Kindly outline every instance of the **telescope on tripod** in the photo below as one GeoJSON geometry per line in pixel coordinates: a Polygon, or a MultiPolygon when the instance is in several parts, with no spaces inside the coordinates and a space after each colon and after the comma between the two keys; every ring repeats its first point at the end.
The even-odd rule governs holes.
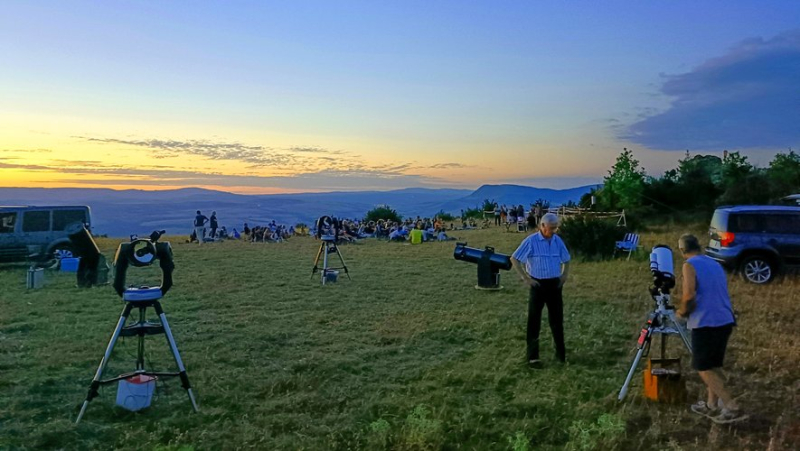
{"type": "Polygon", "coordinates": [[[337,219],[329,216],[323,216],[317,219],[315,236],[321,241],[319,249],[316,256],[312,270],[311,279],[317,271],[321,270],[321,283],[323,286],[328,282],[336,282],[339,273],[338,270],[343,269],[349,280],[351,280],[347,266],[337,245],[341,226],[341,222],[337,219]],[[341,267],[333,267],[329,266],[330,261],[329,254],[336,254],[341,262],[341,267]],[[319,268],[319,262],[322,257],[322,269],[319,268]]]}
{"type": "MultiPolygon", "coordinates": [[[[157,242],[164,231],[154,231],[148,239],[136,239],[129,243],[123,243],[118,247],[114,260],[115,272],[114,289],[124,302],[123,311],[112,334],[103,357],[92,381],[86,398],[77,417],[76,424],[80,422],[91,400],[99,395],[98,390],[100,386],[116,382],[124,383],[130,381],[137,383],[143,380],[150,381],[153,386],[156,377],[179,377],[195,412],[198,408],[186,371],[166,316],[159,301],[173,285],[172,273],[174,269],[172,249],[168,242],[157,242]],[[174,358],[178,371],[174,372],[161,372],[146,370],[144,365],[145,335],[164,334],[174,358]],[[101,379],[115,347],[120,336],[125,337],[138,337],[137,357],[135,370],[109,379],[101,379]],[[157,287],[142,286],[138,287],[126,287],[126,274],[129,266],[140,268],[149,266],[159,260],[163,283],[157,287]],[[161,322],[151,322],[146,319],[146,311],[147,307],[153,307],[161,322]],[[134,307],[139,310],[139,321],[127,326],[125,325],[134,307]]],[[[149,405],[149,395],[144,406],[149,405]]]]}
{"type": "Polygon", "coordinates": [[[675,285],[674,269],[673,264],[672,251],[667,245],[657,245],[652,250],[650,257],[650,269],[653,276],[653,284],[648,291],[656,304],[655,308],[649,315],[640,332],[637,342],[637,352],[618,397],[619,401],[623,400],[628,391],[629,385],[643,355],[650,350],[652,335],[657,334],[661,335],[660,361],[668,361],[665,357],[667,336],[675,334],[679,335],[689,352],[693,353],[687,330],[677,320],[674,306],[670,302],[670,291],[675,285]]]}

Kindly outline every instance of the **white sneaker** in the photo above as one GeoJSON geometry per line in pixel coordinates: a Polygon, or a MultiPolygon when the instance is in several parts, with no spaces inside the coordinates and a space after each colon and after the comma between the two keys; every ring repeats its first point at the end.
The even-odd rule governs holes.
{"type": "Polygon", "coordinates": [[[749,418],[749,415],[745,414],[740,410],[730,410],[726,408],[722,408],[720,414],[711,418],[715,423],[720,424],[725,424],[737,422],[745,420],[749,418]]]}

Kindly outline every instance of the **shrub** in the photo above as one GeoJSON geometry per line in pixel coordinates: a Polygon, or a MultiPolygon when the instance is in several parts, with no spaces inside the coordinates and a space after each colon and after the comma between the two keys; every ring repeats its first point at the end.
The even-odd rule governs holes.
{"type": "Polygon", "coordinates": [[[613,255],[615,242],[623,238],[626,230],[617,226],[610,219],[600,219],[583,216],[576,216],[563,221],[559,233],[571,253],[588,260],[609,258],[613,255]]]}
{"type": "Polygon", "coordinates": [[[475,207],[477,208],[468,208],[464,210],[463,217],[464,219],[469,218],[471,218],[481,220],[484,218],[484,214],[482,209],[475,207]]]}
{"type": "Polygon", "coordinates": [[[417,405],[407,417],[404,427],[404,440],[406,445],[411,448],[418,449],[437,449],[441,445],[443,428],[440,420],[429,418],[431,413],[424,405],[417,405]]]}
{"type": "Polygon", "coordinates": [[[435,217],[438,217],[440,220],[445,221],[453,221],[455,218],[452,214],[444,212],[444,210],[440,210],[439,212],[435,214],[435,217]]]}
{"type": "Polygon", "coordinates": [[[402,220],[402,216],[398,214],[396,210],[392,209],[389,205],[379,205],[374,208],[366,213],[365,220],[370,221],[377,221],[381,219],[388,221],[400,222],[402,220]]]}

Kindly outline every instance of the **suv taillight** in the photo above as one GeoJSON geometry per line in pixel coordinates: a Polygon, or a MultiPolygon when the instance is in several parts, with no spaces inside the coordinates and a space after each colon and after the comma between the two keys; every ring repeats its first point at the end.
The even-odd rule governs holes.
{"type": "Polygon", "coordinates": [[[717,232],[721,246],[726,247],[730,246],[733,242],[735,237],[734,233],[730,232],[717,232]]]}

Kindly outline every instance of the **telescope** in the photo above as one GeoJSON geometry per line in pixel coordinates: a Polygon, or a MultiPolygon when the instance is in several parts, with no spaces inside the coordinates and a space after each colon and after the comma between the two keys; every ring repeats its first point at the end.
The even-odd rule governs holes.
{"type": "Polygon", "coordinates": [[[157,241],[165,231],[154,231],[148,239],[136,239],[128,243],[123,243],[119,245],[114,259],[115,275],[113,286],[116,292],[126,300],[133,300],[139,295],[143,295],[147,291],[148,295],[161,297],[173,286],[173,279],[172,274],[175,267],[170,243],[157,241]],[[126,286],[126,274],[129,266],[138,267],[144,267],[152,265],[158,259],[162,275],[162,282],[160,287],[154,288],[131,288],[126,286]]]}
{"type": "Polygon", "coordinates": [[[510,270],[512,267],[510,256],[502,254],[496,253],[493,247],[487,246],[483,250],[475,248],[468,247],[466,242],[456,244],[454,252],[454,259],[478,264],[477,272],[478,282],[475,288],[486,290],[501,290],[499,269],[510,270]]]}
{"type": "Polygon", "coordinates": [[[650,289],[651,296],[655,299],[660,295],[669,295],[671,290],[675,285],[675,280],[672,251],[670,247],[666,245],[660,244],[653,247],[650,257],[650,268],[653,278],[653,285],[650,289]]]}
{"type": "Polygon", "coordinates": [[[96,285],[102,285],[108,283],[108,274],[109,268],[105,258],[100,251],[90,232],[83,223],[76,223],[67,227],[68,238],[80,259],[77,274],[77,286],[80,288],[87,288],[96,285]]]}

